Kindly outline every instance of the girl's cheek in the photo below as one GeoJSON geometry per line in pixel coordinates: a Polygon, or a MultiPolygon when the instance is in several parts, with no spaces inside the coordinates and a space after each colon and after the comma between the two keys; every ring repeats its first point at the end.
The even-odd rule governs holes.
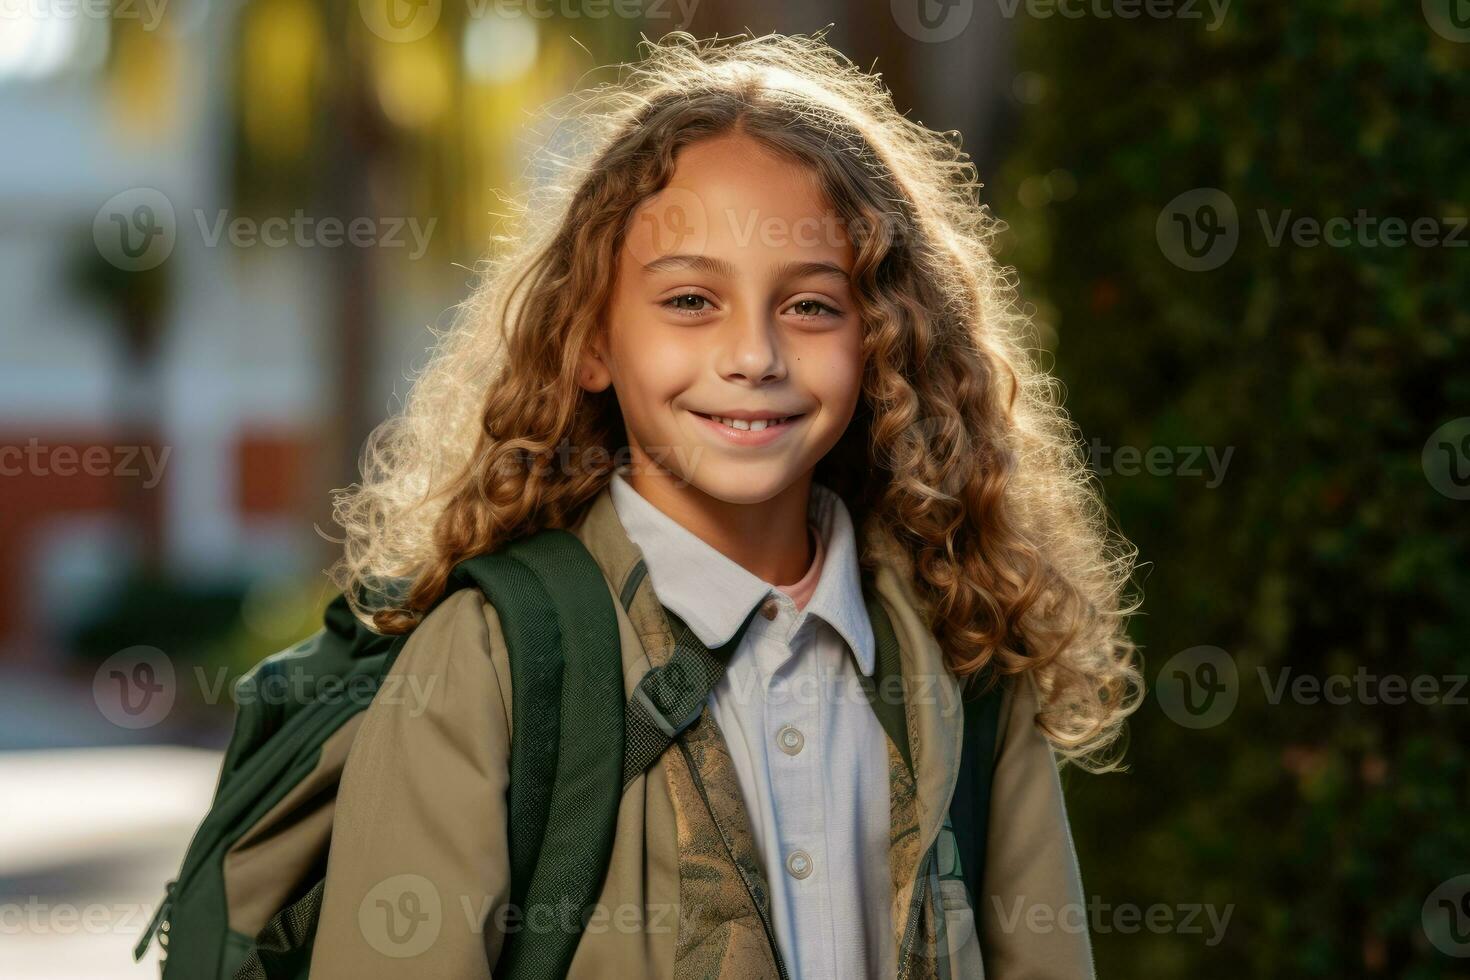
{"type": "Polygon", "coordinates": [[[649,391],[664,396],[677,395],[690,385],[697,374],[699,360],[697,351],[691,349],[688,344],[664,337],[647,337],[644,342],[632,346],[627,355],[634,364],[642,386],[649,391]]]}

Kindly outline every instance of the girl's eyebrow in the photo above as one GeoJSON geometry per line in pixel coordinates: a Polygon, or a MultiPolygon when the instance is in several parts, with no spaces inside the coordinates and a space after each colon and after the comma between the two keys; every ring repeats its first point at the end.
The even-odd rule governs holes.
{"type": "MultiPolygon", "coordinates": [[[[654,273],[666,271],[690,270],[731,278],[736,278],[736,271],[732,263],[726,260],[703,255],[689,254],[673,254],[659,257],[642,266],[644,273],[654,273]]],[[[788,261],[776,267],[774,271],[778,277],[783,279],[810,276],[832,277],[847,283],[850,279],[849,273],[836,263],[827,261],[788,261]]]]}
{"type": "Polygon", "coordinates": [[[736,276],[734,265],[726,260],[703,255],[687,254],[672,254],[660,257],[645,264],[642,269],[646,273],[682,270],[686,269],[731,278],[736,276]]]}

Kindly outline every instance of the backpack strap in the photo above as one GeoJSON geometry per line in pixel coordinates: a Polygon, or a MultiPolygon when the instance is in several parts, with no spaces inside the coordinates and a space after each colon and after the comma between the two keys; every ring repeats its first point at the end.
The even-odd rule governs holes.
{"type": "Polygon", "coordinates": [[[753,607],[730,640],[714,650],[707,648],[679,616],[665,607],[664,612],[674,635],[674,651],[665,663],[644,675],[626,706],[622,782],[624,789],[655,762],[676,737],[698,719],[708,696],[725,672],[759,606],[753,607]]]}
{"type": "Polygon", "coordinates": [[[988,669],[974,681],[977,692],[964,691],[964,739],[957,785],[950,809],[950,820],[954,829],[960,869],[969,896],[971,908],[978,911],[978,900],[984,881],[986,851],[995,750],[998,736],[999,711],[1003,688],[999,681],[985,689],[988,669]]]}
{"type": "Polygon", "coordinates": [[[859,680],[865,694],[881,725],[899,752],[909,771],[914,772],[907,730],[906,711],[900,648],[888,614],[876,592],[870,588],[864,591],[864,599],[875,640],[875,668],[872,677],[859,673],[859,680]]]}
{"type": "Polygon", "coordinates": [[[520,928],[509,932],[494,971],[496,978],[564,977],[581,936],[586,910],[596,900],[605,876],[620,802],[623,725],[623,684],[619,632],[611,595],[601,571],[579,540],[566,530],[547,529],[494,553],[467,559],[455,571],[481,588],[497,610],[510,654],[512,679],[512,727],[508,831],[512,869],[511,902],[522,914],[520,928]]]}

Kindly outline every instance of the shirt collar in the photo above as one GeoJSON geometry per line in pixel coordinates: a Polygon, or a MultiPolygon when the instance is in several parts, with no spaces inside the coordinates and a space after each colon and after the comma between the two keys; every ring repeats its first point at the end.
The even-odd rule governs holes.
{"type": "MultiPolygon", "coordinates": [[[[642,497],[620,473],[614,472],[610,485],[612,502],[627,535],[642,553],[651,584],[660,602],[684,620],[701,642],[712,649],[729,641],[756,605],[778,590],[730,559],[642,497]]],[[[872,675],[875,663],[875,641],[862,593],[858,548],[850,514],[838,494],[813,481],[807,517],[823,540],[825,559],[815,591],[806,606],[798,612],[795,629],[799,629],[806,615],[815,615],[830,625],[848,644],[863,675],[872,675]]]]}

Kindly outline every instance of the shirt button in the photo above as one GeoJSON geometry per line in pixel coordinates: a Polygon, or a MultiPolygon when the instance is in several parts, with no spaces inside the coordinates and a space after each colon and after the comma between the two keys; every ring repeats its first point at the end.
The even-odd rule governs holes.
{"type": "Polygon", "coordinates": [[[778,613],[779,609],[779,605],[776,598],[772,597],[765,600],[760,608],[761,615],[768,620],[774,620],[778,613]]]}
{"type": "Polygon", "coordinates": [[[786,863],[788,871],[794,878],[803,879],[808,878],[813,869],[813,862],[811,857],[805,850],[796,850],[789,855],[786,863]]]}
{"type": "Polygon", "coordinates": [[[798,729],[790,725],[781,728],[777,734],[778,745],[784,753],[794,756],[800,753],[804,745],[804,737],[798,729]]]}

